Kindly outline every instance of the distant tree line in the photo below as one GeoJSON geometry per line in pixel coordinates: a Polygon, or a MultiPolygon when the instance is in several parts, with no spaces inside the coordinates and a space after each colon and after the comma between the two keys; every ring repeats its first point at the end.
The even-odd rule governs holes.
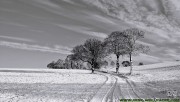
{"type": "Polygon", "coordinates": [[[86,68],[83,64],[82,62],[78,62],[68,59],[68,57],[64,60],[60,59],[57,61],[53,61],[47,65],[48,68],[53,69],[86,69],[86,68]]]}
{"type": "MultiPolygon", "coordinates": [[[[137,41],[143,38],[145,33],[142,31],[136,28],[131,28],[123,31],[116,31],[112,32],[109,36],[102,41],[97,39],[89,39],[85,41],[85,43],[74,47],[70,56],[69,54],[65,60],[66,61],[60,60],[59,60],[56,62],[52,62],[46,67],[57,69],[85,69],[85,67],[83,64],[83,63],[87,63],[85,64],[90,67],[87,67],[92,70],[92,73],[94,73],[94,70],[97,69],[101,68],[101,66],[107,66],[108,64],[108,62],[104,60],[105,57],[111,54],[115,54],[116,56],[116,71],[118,74],[120,65],[119,62],[119,57],[127,55],[129,57],[129,61],[123,62],[123,66],[131,66],[129,74],[133,73],[132,72],[133,65],[132,62],[132,55],[136,55],[139,53],[146,53],[150,50],[149,47],[142,44],[137,43],[137,41]]],[[[115,63],[111,62],[112,65],[115,65],[113,64],[115,63]]],[[[140,63],[140,65],[143,65],[143,63],[140,63]]]]}

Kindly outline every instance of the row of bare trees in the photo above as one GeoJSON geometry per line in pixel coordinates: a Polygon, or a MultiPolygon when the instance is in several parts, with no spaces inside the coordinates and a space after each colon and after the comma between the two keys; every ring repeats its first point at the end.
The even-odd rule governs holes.
{"type": "Polygon", "coordinates": [[[116,67],[116,72],[118,72],[119,68],[119,57],[124,55],[128,55],[129,56],[130,66],[131,66],[130,71],[130,75],[132,72],[132,54],[145,53],[147,53],[149,51],[149,47],[142,44],[138,44],[137,41],[140,39],[144,38],[144,34],[145,34],[144,32],[136,28],[130,28],[132,29],[128,29],[121,32],[122,31],[117,31],[113,32],[105,39],[106,47],[108,51],[109,54],[113,53],[114,54],[115,54],[117,58],[116,67]]]}
{"type": "Polygon", "coordinates": [[[129,60],[131,64],[130,72],[129,74],[133,73],[132,72],[132,55],[134,54],[141,53],[145,53],[149,51],[149,47],[142,44],[137,43],[138,40],[144,38],[144,32],[136,28],[130,28],[132,29],[127,29],[123,31],[117,31],[113,32],[103,41],[101,41],[97,39],[90,39],[86,40],[84,44],[76,46],[72,51],[72,53],[74,54],[70,55],[72,60],[81,61],[89,63],[91,66],[92,73],[93,73],[95,68],[99,68],[100,64],[104,58],[110,54],[115,54],[117,58],[116,65],[116,73],[117,71],[118,73],[120,64],[119,63],[119,57],[124,55],[128,55],[129,56],[129,60]]]}
{"type": "Polygon", "coordinates": [[[117,59],[116,64],[116,71],[118,74],[120,65],[119,62],[119,57],[122,56],[126,55],[130,57],[129,58],[130,66],[131,66],[129,74],[133,73],[132,72],[132,55],[135,54],[142,53],[146,53],[149,51],[149,47],[142,44],[137,43],[138,40],[144,38],[144,32],[136,28],[132,28],[122,31],[117,31],[113,32],[106,38],[102,41],[97,39],[89,39],[85,41],[85,43],[74,47],[72,51],[72,54],[67,56],[66,61],[67,59],[70,61],[88,63],[86,64],[90,65],[90,69],[92,70],[92,73],[94,73],[94,70],[100,68],[103,63],[103,59],[107,56],[111,54],[115,54],[117,59]]]}
{"type": "Polygon", "coordinates": [[[70,56],[67,56],[65,60],[59,59],[57,61],[53,61],[47,65],[48,68],[53,69],[86,69],[86,67],[84,66],[82,61],[76,61],[72,59],[69,58],[72,56],[68,55],[70,56]]]}

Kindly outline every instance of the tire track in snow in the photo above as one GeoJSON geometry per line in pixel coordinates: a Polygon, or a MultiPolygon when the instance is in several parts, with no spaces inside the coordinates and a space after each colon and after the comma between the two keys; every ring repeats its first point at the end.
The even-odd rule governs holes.
{"type": "Polygon", "coordinates": [[[103,102],[110,102],[114,100],[115,98],[115,90],[117,86],[117,81],[118,79],[114,77],[115,78],[115,82],[111,88],[108,92],[104,97],[102,101],[103,102]]]}
{"type": "Polygon", "coordinates": [[[108,80],[108,76],[107,76],[103,74],[98,73],[96,74],[102,75],[106,77],[106,80],[98,90],[92,97],[92,98],[89,99],[89,101],[93,100],[93,98],[97,95],[98,91],[100,91],[101,88],[106,84],[108,80]]]}
{"type": "Polygon", "coordinates": [[[145,88],[145,85],[144,87],[136,86],[135,82],[131,81],[133,80],[128,80],[129,84],[130,82],[133,88],[134,86],[134,91],[135,89],[136,93],[138,93],[138,95],[142,98],[150,99],[155,98],[155,97],[147,93],[145,93],[145,91],[149,91],[145,88]]]}
{"type": "Polygon", "coordinates": [[[127,79],[125,79],[128,87],[128,89],[132,90],[129,92],[133,93],[129,95],[134,95],[130,98],[133,99],[141,99],[141,98],[137,93],[137,91],[136,93],[134,89],[127,79]]]}
{"type": "Polygon", "coordinates": [[[108,102],[106,100],[110,92],[113,92],[115,88],[115,86],[117,83],[117,79],[113,76],[109,74],[105,74],[101,72],[97,72],[99,73],[97,74],[104,75],[107,77],[107,81],[105,83],[99,90],[96,94],[90,101],[91,102],[108,102]]]}

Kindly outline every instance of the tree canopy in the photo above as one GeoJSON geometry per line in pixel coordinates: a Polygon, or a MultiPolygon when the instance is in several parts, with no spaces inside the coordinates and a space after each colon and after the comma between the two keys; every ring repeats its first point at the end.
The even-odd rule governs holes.
{"type": "Polygon", "coordinates": [[[94,68],[98,68],[98,65],[102,58],[105,57],[106,54],[102,51],[104,51],[104,46],[103,42],[97,39],[88,39],[88,41],[87,39],[83,45],[79,45],[75,47],[74,48],[72,51],[74,57],[81,61],[89,63],[91,66],[92,73],[94,72],[94,68]]]}

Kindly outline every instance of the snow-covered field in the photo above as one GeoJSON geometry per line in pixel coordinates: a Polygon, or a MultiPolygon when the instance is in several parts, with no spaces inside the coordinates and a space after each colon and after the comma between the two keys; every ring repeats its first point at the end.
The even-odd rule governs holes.
{"type": "MultiPolygon", "coordinates": [[[[106,92],[107,88],[111,88],[114,82],[113,80],[109,80],[110,86],[104,86],[107,81],[108,83],[106,74],[91,74],[91,71],[87,70],[57,70],[43,69],[39,70],[33,69],[10,69],[2,68],[0,71],[0,102],[86,102],[92,99],[96,96],[103,96],[106,92]]],[[[168,62],[162,63],[152,65],[136,66],[133,67],[133,74],[130,76],[126,76],[134,88],[134,90],[141,91],[139,94],[145,93],[151,96],[161,98],[167,98],[167,92],[174,90],[180,95],[180,62],[168,62]]],[[[129,68],[120,67],[120,74],[129,72],[129,68]]],[[[103,71],[114,72],[115,70],[113,67],[108,69],[102,69],[103,71]]],[[[120,83],[120,85],[124,83],[120,83]]]]}
{"type": "Polygon", "coordinates": [[[134,72],[134,76],[131,76],[131,78],[135,78],[132,80],[137,81],[137,79],[142,79],[140,80],[145,82],[152,81],[159,81],[174,80],[179,80],[180,78],[180,62],[165,62],[167,63],[162,63],[149,65],[139,66],[139,67],[137,66],[133,67],[134,72]]]}
{"type": "Polygon", "coordinates": [[[141,68],[139,68],[135,67],[134,70],[135,70],[133,75],[128,78],[136,83],[142,84],[141,85],[141,86],[146,88],[150,90],[151,94],[153,94],[156,96],[154,97],[165,98],[169,97],[167,95],[168,92],[172,93],[176,93],[174,94],[175,96],[173,97],[180,97],[180,62],[170,62],[168,63],[164,63],[156,64],[149,66],[141,66],[141,68]]]}
{"type": "MultiPolygon", "coordinates": [[[[167,62],[155,64],[149,65],[137,66],[133,66],[133,74],[130,76],[126,76],[129,82],[131,82],[132,86],[134,86],[134,89],[138,91],[139,94],[146,94],[146,95],[158,98],[168,98],[167,94],[169,91],[172,95],[173,92],[175,96],[173,97],[180,97],[180,62],[178,61],[176,62],[167,62]]],[[[130,67],[120,67],[119,72],[119,73],[123,75],[122,79],[123,78],[125,73],[129,73],[130,67]]],[[[102,71],[112,72],[110,73],[115,72],[115,68],[103,68],[102,71]]]]}
{"type": "Polygon", "coordinates": [[[12,69],[0,69],[0,102],[85,102],[91,99],[106,80],[106,77],[102,75],[95,74],[91,74],[91,72],[86,70],[36,70],[30,69],[24,70],[16,69],[10,70],[12,69]]]}

